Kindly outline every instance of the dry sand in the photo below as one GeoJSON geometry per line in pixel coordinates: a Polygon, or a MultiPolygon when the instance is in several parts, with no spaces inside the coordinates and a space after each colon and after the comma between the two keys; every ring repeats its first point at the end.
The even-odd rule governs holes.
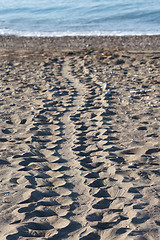
{"type": "Polygon", "coordinates": [[[63,239],[76,240],[120,240],[124,239],[145,240],[160,240],[160,121],[160,36],[146,37],[138,37],[78,38],[74,37],[66,38],[28,38],[0,37],[0,183],[0,239],[14,240],[21,239],[48,239],[59,240],[63,239]]]}

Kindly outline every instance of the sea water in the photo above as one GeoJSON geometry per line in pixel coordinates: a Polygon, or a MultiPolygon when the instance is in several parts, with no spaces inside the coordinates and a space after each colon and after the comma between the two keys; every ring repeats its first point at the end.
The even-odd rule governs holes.
{"type": "Polygon", "coordinates": [[[145,34],[149,35],[160,34],[160,0],[82,0],[15,0],[17,1],[9,0],[0,0],[0,35],[36,36],[58,36],[89,35],[140,35],[145,34]]]}

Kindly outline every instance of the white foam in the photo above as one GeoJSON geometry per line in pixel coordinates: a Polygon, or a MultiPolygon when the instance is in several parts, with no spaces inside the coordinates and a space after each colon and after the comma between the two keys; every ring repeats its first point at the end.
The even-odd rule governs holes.
{"type": "Polygon", "coordinates": [[[84,31],[78,32],[80,31],[74,32],[69,31],[63,32],[40,32],[18,31],[8,30],[4,29],[0,29],[0,35],[7,36],[15,36],[34,37],[54,37],[73,36],[131,36],[138,35],[136,36],[147,35],[158,35],[160,34],[160,30],[158,31],[145,31],[141,32],[135,31],[84,31]]]}

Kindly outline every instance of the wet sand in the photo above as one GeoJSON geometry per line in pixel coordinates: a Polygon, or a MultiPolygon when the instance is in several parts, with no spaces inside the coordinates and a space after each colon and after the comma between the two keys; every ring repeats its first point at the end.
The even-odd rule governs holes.
{"type": "Polygon", "coordinates": [[[160,177],[160,130],[160,36],[122,37],[79,37],[47,38],[1,37],[0,37],[0,181],[0,239],[14,240],[18,239],[52,239],[59,240],[63,239],[76,240],[115,240],[119,239],[150,240],[160,239],[160,177]]]}

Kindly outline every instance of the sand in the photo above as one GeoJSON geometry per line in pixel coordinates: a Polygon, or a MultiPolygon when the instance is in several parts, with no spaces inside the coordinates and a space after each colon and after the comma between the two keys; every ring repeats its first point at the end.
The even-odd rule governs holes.
{"type": "Polygon", "coordinates": [[[160,240],[160,129],[160,36],[133,37],[96,37],[32,38],[0,37],[0,183],[0,239],[14,240],[21,239],[51,239],[59,240],[63,239],[76,240],[121,240],[125,239],[144,240],[160,240]]]}

